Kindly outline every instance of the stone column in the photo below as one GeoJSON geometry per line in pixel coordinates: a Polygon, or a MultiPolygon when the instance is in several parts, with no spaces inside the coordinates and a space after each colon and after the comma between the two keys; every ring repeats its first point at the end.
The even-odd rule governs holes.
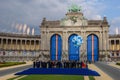
{"type": "Polygon", "coordinates": [[[33,50],[30,48],[32,47],[31,42],[31,40],[28,41],[30,41],[29,50],[33,50]]]}
{"type": "Polygon", "coordinates": [[[119,50],[119,40],[119,39],[115,41],[118,41],[118,43],[116,45],[116,49],[119,50]]]}
{"type": "Polygon", "coordinates": [[[0,44],[0,51],[2,47],[1,44],[2,39],[0,38],[1,39],[0,44]]]}
{"type": "Polygon", "coordinates": [[[22,50],[22,40],[20,38],[20,50],[22,50]]]}
{"type": "Polygon", "coordinates": [[[114,38],[114,50],[116,50],[116,40],[114,38]]]}
{"type": "Polygon", "coordinates": [[[66,49],[66,32],[63,32],[63,36],[61,36],[62,38],[62,46],[64,52],[66,49]]]}
{"type": "Polygon", "coordinates": [[[49,50],[49,46],[47,45],[51,45],[48,43],[50,43],[49,39],[50,41],[49,35],[49,31],[47,31],[46,34],[45,38],[46,36],[46,43],[45,41],[46,47],[45,46],[46,49],[44,50],[49,50]]]}
{"type": "Polygon", "coordinates": [[[69,44],[68,46],[69,42],[68,44],[69,36],[69,34],[67,30],[65,33],[66,37],[65,35],[65,42],[66,40],[65,45],[65,55],[67,56],[66,59],[67,60],[69,60],[69,55],[68,48],[69,44]]]}
{"type": "Polygon", "coordinates": [[[6,48],[7,46],[6,50],[10,49],[9,39],[7,37],[7,41],[6,48]]]}
{"type": "Polygon", "coordinates": [[[1,49],[3,49],[3,39],[1,37],[1,49]]]}
{"type": "MultiPolygon", "coordinates": [[[[47,39],[48,43],[48,48],[50,54],[50,42],[51,36],[49,32],[48,33],[48,41],[47,39]]],[[[41,45],[40,48],[41,50],[41,45]]],[[[41,42],[41,40],[39,41],[41,42]]],[[[42,43],[40,43],[40,44],[41,44],[42,43]]]]}
{"type": "Polygon", "coordinates": [[[17,38],[16,43],[16,47],[18,51],[20,46],[19,44],[19,40],[17,38]]]}
{"type": "Polygon", "coordinates": [[[7,50],[9,46],[8,45],[8,39],[6,39],[6,50],[7,50]]]}
{"type": "Polygon", "coordinates": [[[120,50],[119,45],[120,41],[119,43],[119,38],[118,40],[118,45],[117,43],[118,47],[118,50],[120,50]]]}
{"type": "Polygon", "coordinates": [[[109,40],[109,49],[111,52],[111,40],[109,40]]]}
{"type": "Polygon", "coordinates": [[[32,39],[31,42],[30,50],[33,50],[34,49],[33,45],[34,43],[32,39]],[[33,42],[33,43],[32,44],[32,42],[33,42]]]}
{"type": "Polygon", "coordinates": [[[109,49],[109,38],[108,40],[109,36],[108,38],[108,32],[106,30],[106,59],[105,57],[106,61],[108,61],[109,49]]]}
{"type": "Polygon", "coordinates": [[[21,49],[22,51],[24,47],[23,40],[21,40],[21,49]]]}
{"type": "Polygon", "coordinates": [[[17,39],[15,39],[15,43],[16,41],[15,45],[15,49],[17,49],[18,45],[17,47],[17,39]]]}
{"type": "Polygon", "coordinates": [[[85,38],[85,45],[84,50],[85,48],[84,53],[85,51],[84,56],[85,60],[87,60],[87,35],[85,38]]]}
{"type": "Polygon", "coordinates": [[[86,34],[86,32],[84,32],[84,42],[85,40],[83,50],[85,54],[86,52],[87,44],[86,40],[87,42],[87,37],[85,36],[86,34]]]}
{"type": "Polygon", "coordinates": [[[105,52],[106,50],[106,35],[104,30],[103,32],[103,48],[105,52]]]}
{"type": "Polygon", "coordinates": [[[26,43],[27,40],[25,40],[25,45],[24,50],[27,50],[26,43]]]}
{"type": "Polygon", "coordinates": [[[11,50],[13,50],[13,39],[11,39],[11,50]]]}
{"type": "Polygon", "coordinates": [[[12,39],[10,39],[10,48],[9,48],[11,51],[12,47],[12,39]]]}
{"type": "Polygon", "coordinates": [[[80,36],[83,38],[83,43],[80,47],[80,55],[79,56],[81,60],[85,60],[84,56],[86,52],[87,49],[86,44],[87,44],[86,39],[87,39],[85,34],[86,32],[87,31],[82,31],[80,36]],[[81,55],[82,55],[82,56],[81,57],[81,55]]]}
{"type": "Polygon", "coordinates": [[[46,37],[45,34],[41,32],[41,48],[43,51],[46,44],[45,43],[46,38],[45,40],[46,37]]]}
{"type": "Polygon", "coordinates": [[[66,42],[65,43],[65,52],[66,50],[68,54],[68,42],[69,36],[67,30],[65,33],[66,36],[65,37],[66,42]]]}
{"type": "Polygon", "coordinates": [[[36,50],[36,40],[34,40],[34,50],[36,50]]]}
{"type": "Polygon", "coordinates": [[[106,40],[105,31],[103,31],[102,36],[102,46],[104,51],[103,52],[106,50],[106,40]]]}
{"type": "MultiPolygon", "coordinates": [[[[48,38],[47,38],[47,41],[48,41],[48,46],[47,47],[49,48],[47,49],[48,51],[49,56],[50,56],[50,42],[51,40],[50,40],[51,38],[50,32],[48,32],[48,38]]],[[[41,46],[40,46],[40,50],[41,50],[41,46]]],[[[49,60],[50,60],[50,57],[49,57],[49,60]]],[[[40,42],[41,42],[41,41],[40,42]]],[[[40,43],[41,44],[41,43],[40,43]]]]}
{"type": "Polygon", "coordinates": [[[41,41],[39,39],[39,51],[40,49],[41,45],[40,47],[41,41]]]}
{"type": "Polygon", "coordinates": [[[103,29],[102,31],[101,29],[100,33],[99,37],[100,35],[99,40],[99,51],[100,49],[99,56],[99,60],[102,60],[103,50],[103,29]]]}
{"type": "Polygon", "coordinates": [[[82,36],[84,41],[80,48],[80,53],[82,54],[84,52],[85,42],[85,34],[83,30],[81,33],[81,37],[82,36]]]}
{"type": "Polygon", "coordinates": [[[38,50],[39,40],[36,41],[38,42],[36,48],[37,46],[37,50],[38,50]]]}
{"type": "Polygon", "coordinates": [[[67,30],[63,31],[61,38],[62,36],[62,60],[63,60],[67,59],[68,61],[68,55],[67,57],[68,53],[67,50],[68,52],[67,47],[68,46],[67,43],[68,43],[67,36],[67,31],[65,31],[67,30]]]}
{"type": "Polygon", "coordinates": [[[100,31],[99,43],[99,50],[102,51],[102,32],[100,31]]]}
{"type": "Polygon", "coordinates": [[[120,50],[120,38],[119,40],[119,52],[120,50]]]}
{"type": "Polygon", "coordinates": [[[107,34],[106,38],[106,42],[107,52],[109,49],[109,39],[108,32],[106,32],[106,36],[107,34]]]}

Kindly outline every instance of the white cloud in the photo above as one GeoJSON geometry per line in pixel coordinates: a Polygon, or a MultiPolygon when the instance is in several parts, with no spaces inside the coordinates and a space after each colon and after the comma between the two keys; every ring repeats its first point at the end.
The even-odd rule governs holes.
{"type": "MultiPolygon", "coordinates": [[[[70,5],[75,3],[76,4],[82,6],[82,10],[86,18],[91,19],[101,19],[101,13],[104,11],[105,7],[103,3],[98,0],[28,0],[30,1],[24,0],[9,0],[7,1],[4,0],[0,1],[0,12],[1,10],[0,19],[0,24],[4,26],[5,26],[4,31],[7,31],[13,23],[14,21],[14,23],[23,24],[32,25],[32,28],[34,24],[35,29],[40,27],[37,26],[39,26],[43,17],[45,17],[49,20],[55,20],[59,19],[58,20],[64,17],[67,11],[67,9],[70,5]]],[[[12,32],[15,29],[11,29],[12,32]]]]}
{"type": "Polygon", "coordinates": [[[112,19],[110,23],[110,33],[112,34],[116,33],[116,28],[118,28],[118,32],[120,35],[120,17],[116,17],[112,19]]]}

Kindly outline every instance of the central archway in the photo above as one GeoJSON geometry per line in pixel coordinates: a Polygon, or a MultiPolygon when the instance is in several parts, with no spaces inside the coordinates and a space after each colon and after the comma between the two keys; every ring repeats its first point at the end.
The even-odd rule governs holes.
{"type": "Polygon", "coordinates": [[[54,34],[51,38],[50,44],[50,48],[51,60],[61,60],[62,50],[62,39],[60,35],[56,34],[54,34]]]}
{"type": "Polygon", "coordinates": [[[69,59],[71,61],[79,61],[79,56],[80,54],[79,49],[80,47],[74,45],[74,42],[73,44],[72,40],[76,35],[77,37],[77,34],[73,34],[69,37],[68,42],[68,47],[69,59]]]}

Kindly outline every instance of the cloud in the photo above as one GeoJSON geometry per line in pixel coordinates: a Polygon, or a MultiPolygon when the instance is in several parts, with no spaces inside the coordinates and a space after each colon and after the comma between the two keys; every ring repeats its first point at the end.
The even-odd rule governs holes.
{"type": "Polygon", "coordinates": [[[101,19],[101,14],[105,9],[106,6],[101,2],[98,0],[7,0],[9,1],[4,0],[0,0],[0,27],[4,28],[2,29],[4,30],[0,30],[0,31],[7,32],[13,32],[13,31],[17,32],[17,30],[12,27],[14,23],[15,24],[26,24],[31,27],[29,28],[33,28],[38,32],[34,32],[39,34],[39,26],[41,22],[43,17],[45,17],[49,20],[59,20],[64,17],[67,11],[68,7],[72,4],[78,4],[76,5],[82,6],[82,10],[86,18],[91,19],[101,19]]]}
{"type": "Polygon", "coordinates": [[[111,32],[110,31],[111,34],[115,34],[116,28],[118,28],[118,32],[120,35],[120,17],[116,17],[114,18],[109,22],[111,23],[110,26],[110,30],[111,32]]]}

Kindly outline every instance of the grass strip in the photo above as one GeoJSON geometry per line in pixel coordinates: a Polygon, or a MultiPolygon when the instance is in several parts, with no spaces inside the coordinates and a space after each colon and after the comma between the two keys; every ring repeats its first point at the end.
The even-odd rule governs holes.
{"type": "Polygon", "coordinates": [[[94,80],[96,79],[92,76],[89,76],[89,80],[94,80]]]}
{"type": "Polygon", "coordinates": [[[26,62],[3,62],[5,63],[0,63],[0,68],[5,67],[14,66],[15,65],[26,64],[26,62]]]}
{"type": "Polygon", "coordinates": [[[30,75],[25,77],[24,77],[18,80],[84,80],[84,76],[76,75],[30,75]]]}

